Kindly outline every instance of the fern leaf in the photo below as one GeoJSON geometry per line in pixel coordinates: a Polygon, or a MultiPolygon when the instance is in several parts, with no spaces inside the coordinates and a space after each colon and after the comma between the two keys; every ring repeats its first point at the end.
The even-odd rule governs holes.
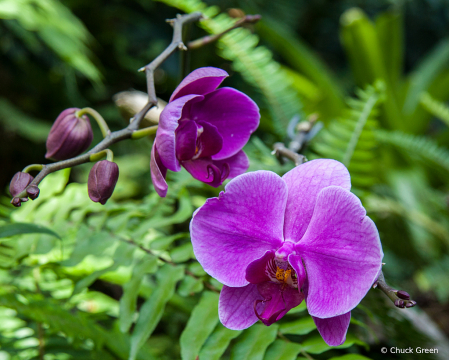
{"type": "Polygon", "coordinates": [[[449,172],[449,150],[441,147],[434,141],[424,136],[418,136],[401,132],[402,131],[393,131],[377,130],[375,134],[378,141],[386,144],[390,144],[405,151],[409,154],[415,155],[436,165],[449,172]]]}
{"type": "Polygon", "coordinates": [[[327,129],[324,129],[314,142],[312,147],[315,152],[322,157],[331,158],[338,160],[345,164],[348,168],[351,174],[354,185],[360,187],[368,187],[375,182],[376,157],[374,152],[377,142],[373,131],[379,126],[377,122],[378,106],[383,98],[383,83],[377,83],[373,86],[369,86],[364,90],[358,89],[356,92],[357,98],[350,98],[346,100],[347,104],[347,108],[341,117],[330,123],[327,129]]]}
{"type": "MultiPolygon", "coordinates": [[[[219,39],[218,46],[220,50],[219,55],[225,59],[233,62],[233,68],[242,74],[243,78],[262,93],[273,120],[273,126],[278,135],[283,136],[290,120],[293,116],[301,111],[301,105],[292,84],[292,80],[281,66],[273,58],[272,52],[265,47],[256,45],[260,42],[258,36],[243,28],[238,28],[219,39]]],[[[217,7],[208,7],[199,0],[158,0],[188,13],[200,11],[210,18],[200,22],[200,26],[210,34],[217,34],[231,26],[236,21],[223,13],[212,18],[217,12],[217,7]]]]}
{"type": "Polygon", "coordinates": [[[421,94],[420,103],[429,113],[443,121],[449,127],[449,107],[442,102],[434,99],[429,93],[425,92],[421,94]]]}

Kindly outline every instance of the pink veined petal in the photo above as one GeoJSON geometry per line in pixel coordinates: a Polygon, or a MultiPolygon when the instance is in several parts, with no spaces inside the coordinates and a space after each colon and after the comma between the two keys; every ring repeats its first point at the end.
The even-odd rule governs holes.
{"type": "MultiPolygon", "coordinates": [[[[242,330],[247,328],[254,324],[258,319],[254,310],[254,303],[258,300],[263,300],[257,289],[257,285],[249,284],[242,287],[233,287],[223,286],[219,299],[219,318],[222,324],[226,327],[233,330],[242,330]]],[[[261,304],[258,309],[259,311],[263,308],[261,304]]]]}
{"type": "Polygon", "coordinates": [[[296,244],[296,252],[304,261],[307,274],[307,295],[306,300],[309,313],[313,316],[323,318],[333,317],[347,313],[355,307],[366,294],[375,280],[381,266],[383,254],[377,229],[372,220],[368,217],[359,199],[347,190],[337,186],[332,186],[324,189],[319,193],[313,215],[306,233],[301,241],[296,244]]]}
{"type": "Polygon", "coordinates": [[[350,323],[351,313],[349,312],[335,317],[320,319],[322,318],[312,317],[315,323],[320,334],[327,345],[332,346],[339,346],[345,342],[346,338],[347,331],[350,323]]]}
{"type": "Polygon", "coordinates": [[[185,77],[175,90],[171,96],[169,101],[171,102],[183,96],[193,94],[204,95],[213,91],[218,87],[225,78],[229,76],[227,72],[221,69],[213,67],[204,67],[195,70],[185,77]]]}
{"type": "Polygon", "coordinates": [[[297,291],[299,290],[288,286],[282,289],[282,285],[269,281],[257,285],[257,289],[264,300],[257,300],[254,305],[254,310],[257,316],[265,325],[269,326],[283,317],[288,311],[297,306],[303,301],[304,295],[297,291]],[[259,312],[256,306],[261,303],[264,304],[263,311],[259,312]]]}
{"type": "Polygon", "coordinates": [[[332,185],[339,186],[349,191],[351,186],[349,172],[343,164],[335,160],[323,159],[319,159],[310,161],[294,168],[283,176],[284,181],[287,183],[289,194],[287,203],[284,230],[284,236],[286,240],[290,240],[296,242],[300,241],[307,229],[311,220],[317,196],[322,189],[332,185]]]}
{"type": "Polygon", "coordinates": [[[179,161],[190,160],[194,156],[196,151],[197,137],[198,128],[196,122],[188,120],[181,120],[176,131],[175,143],[176,149],[176,156],[179,161]]]}
{"type": "Polygon", "coordinates": [[[176,137],[175,132],[178,126],[178,121],[183,120],[189,120],[188,116],[189,116],[192,103],[203,100],[203,96],[199,95],[187,95],[168,104],[161,113],[155,140],[161,160],[165,167],[172,171],[180,171],[181,166],[176,156],[176,137]]]}
{"type": "Polygon", "coordinates": [[[221,88],[206,95],[201,103],[197,103],[192,106],[191,113],[192,119],[196,121],[204,121],[216,126],[223,139],[223,145],[221,150],[217,154],[213,155],[213,159],[220,160],[236,154],[248,141],[251,134],[258,128],[260,116],[259,109],[255,102],[246,95],[232,88],[221,88]]]}
{"type": "Polygon", "coordinates": [[[191,239],[195,256],[207,273],[227,286],[240,287],[248,284],[245,275],[245,270],[250,263],[264,255],[266,251],[279,248],[282,243],[282,232],[287,191],[286,185],[277,174],[267,171],[258,171],[244,174],[229,182],[225,188],[225,192],[221,192],[218,198],[208,199],[205,204],[194,213],[190,226],[191,239]]]}
{"type": "Polygon", "coordinates": [[[167,195],[168,186],[165,180],[167,170],[160,160],[160,158],[156,147],[156,143],[154,141],[151,153],[150,165],[152,182],[155,189],[159,196],[164,197],[167,195]]]}

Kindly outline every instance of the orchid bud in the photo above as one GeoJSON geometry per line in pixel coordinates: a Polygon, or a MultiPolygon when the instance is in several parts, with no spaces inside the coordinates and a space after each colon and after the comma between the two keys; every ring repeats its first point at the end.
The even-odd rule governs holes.
{"type": "Polygon", "coordinates": [[[76,116],[76,112],[81,109],[75,108],[69,108],[60,113],[53,125],[48,136],[46,144],[47,152],[45,157],[57,160],[64,160],[78,155],[85,151],[90,145],[93,138],[93,134],[89,118],[85,115],[78,117],[76,116]]]}
{"type": "Polygon", "coordinates": [[[119,176],[119,169],[116,163],[107,160],[103,160],[96,163],[92,168],[89,174],[88,181],[88,193],[91,200],[95,202],[100,202],[103,206],[111,196],[113,192],[119,176]]]}
{"type": "Polygon", "coordinates": [[[27,190],[27,194],[30,199],[35,200],[39,195],[40,190],[39,189],[36,185],[31,185],[27,190]]]}
{"type": "Polygon", "coordinates": [[[11,180],[9,190],[12,196],[15,197],[19,194],[31,183],[34,178],[34,177],[27,173],[21,172],[17,172],[11,180]]]}
{"type": "Polygon", "coordinates": [[[398,297],[405,300],[409,300],[410,298],[410,296],[406,291],[400,290],[398,291],[396,292],[398,293],[396,293],[398,297]]]}

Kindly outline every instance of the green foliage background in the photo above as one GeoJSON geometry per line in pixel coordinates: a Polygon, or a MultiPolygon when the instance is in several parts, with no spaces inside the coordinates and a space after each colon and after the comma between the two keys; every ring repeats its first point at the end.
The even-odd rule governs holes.
{"type": "MultiPolygon", "coordinates": [[[[449,355],[449,106],[449,3],[445,0],[386,1],[327,0],[305,1],[234,1],[164,0],[158,1],[0,0],[0,141],[2,197],[0,201],[0,359],[197,359],[333,359],[384,359],[380,347],[437,347],[439,355],[408,354],[409,359],[447,359],[449,355]],[[13,174],[27,165],[44,161],[46,137],[52,122],[63,108],[91,106],[101,112],[114,131],[127,125],[111,98],[115,93],[132,88],[145,90],[145,78],[135,71],[159,54],[171,40],[171,28],[163,21],[179,12],[201,11],[209,17],[185,34],[192,39],[227,28],[233,21],[231,8],[262,15],[264,19],[255,26],[234,30],[216,43],[192,52],[188,58],[171,57],[156,74],[157,94],[166,101],[182,76],[182,63],[189,71],[202,66],[219,66],[233,75],[224,83],[248,93],[261,107],[261,126],[244,149],[252,160],[250,170],[266,169],[282,174],[292,168],[291,164],[280,165],[270,152],[274,141],[287,141],[287,128],[291,118],[317,113],[323,128],[310,142],[305,154],[310,159],[321,157],[341,160],[350,170],[354,190],[379,228],[385,254],[384,274],[392,285],[410,292],[419,305],[415,309],[398,310],[379,292],[373,289],[354,311],[347,342],[333,349],[324,344],[303,304],[288,313],[281,321],[269,327],[258,324],[244,331],[229,331],[219,323],[217,312],[219,283],[206,275],[194,257],[187,228],[193,211],[220,191],[194,181],[187,172],[169,173],[169,196],[161,200],[152,188],[149,172],[150,139],[118,143],[114,148],[121,175],[112,199],[103,207],[88,200],[86,181],[91,164],[53,174],[42,181],[40,198],[15,210],[9,203],[7,185],[13,174]]],[[[96,128],[94,142],[102,137],[96,128]]]]}

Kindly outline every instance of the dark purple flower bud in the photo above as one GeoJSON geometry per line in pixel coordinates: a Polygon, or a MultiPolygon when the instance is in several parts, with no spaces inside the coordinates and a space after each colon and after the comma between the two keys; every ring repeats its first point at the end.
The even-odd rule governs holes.
{"type": "Polygon", "coordinates": [[[92,168],[89,174],[88,181],[88,193],[91,200],[95,202],[100,202],[103,206],[111,196],[113,192],[119,176],[119,169],[117,164],[113,162],[107,160],[103,160],[96,163],[92,168]]]}
{"type": "Polygon", "coordinates": [[[81,109],[75,108],[70,108],[63,111],[58,117],[54,123],[48,136],[46,144],[47,152],[45,157],[57,160],[64,160],[78,155],[85,151],[90,145],[93,138],[93,134],[89,119],[86,114],[80,117],[76,117],[76,112],[81,109]]]}
{"type": "Polygon", "coordinates": [[[40,190],[39,189],[36,185],[31,185],[27,190],[27,194],[30,199],[35,200],[39,195],[40,190]]]}
{"type": "Polygon", "coordinates": [[[11,200],[11,204],[16,207],[20,207],[21,206],[21,202],[22,202],[20,198],[15,197],[11,200]]]}
{"type": "Polygon", "coordinates": [[[394,305],[399,308],[404,308],[405,306],[404,301],[402,300],[397,299],[396,301],[395,299],[394,305]]]}
{"type": "Polygon", "coordinates": [[[411,299],[410,298],[410,295],[405,291],[400,290],[398,291],[397,292],[397,296],[402,299],[407,300],[411,299]]]}
{"type": "Polygon", "coordinates": [[[31,182],[34,178],[34,177],[27,173],[21,172],[17,172],[11,180],[9,189],[12,196],[15,197],[25,189],[31,182]]]}
{"type": "Polygon", "coordinates": [[[416,301],[411,300],[407,302],[406,307],[409,308],[414,307],[416,305],[416,301]]]}

